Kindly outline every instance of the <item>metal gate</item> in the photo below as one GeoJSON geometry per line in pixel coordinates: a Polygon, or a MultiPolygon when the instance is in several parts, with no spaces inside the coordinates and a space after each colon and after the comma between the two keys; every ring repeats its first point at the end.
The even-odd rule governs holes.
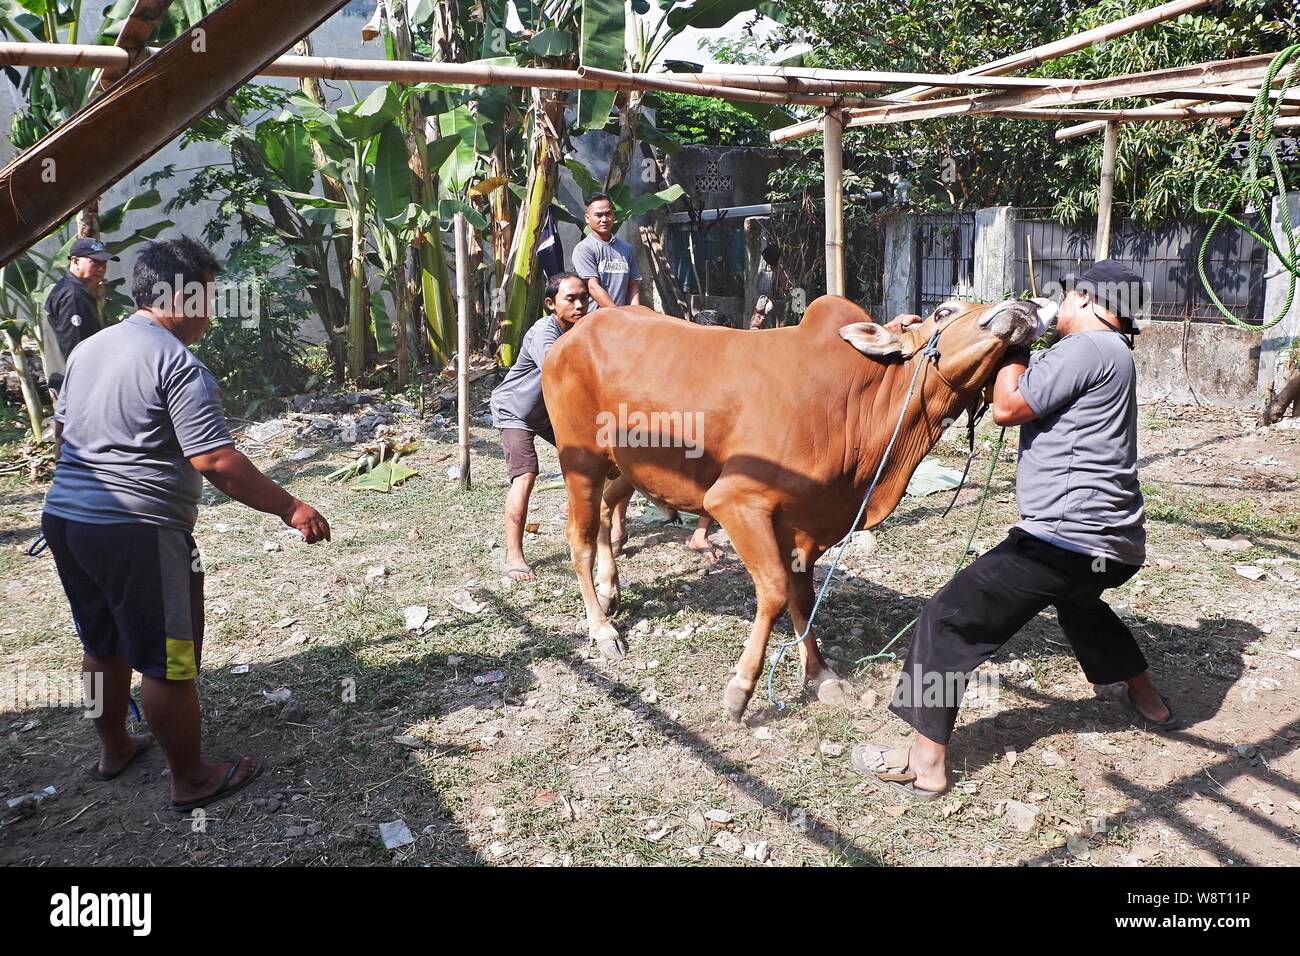
{"type": "Polygon", "coordinates": [[[913,299],[918,314],[926,316],[942,302],[952,298],[971,298],[973,294],[975,234],[975,212],[937,213],[918,217],[915,251],[915,289],[913,299]]]}

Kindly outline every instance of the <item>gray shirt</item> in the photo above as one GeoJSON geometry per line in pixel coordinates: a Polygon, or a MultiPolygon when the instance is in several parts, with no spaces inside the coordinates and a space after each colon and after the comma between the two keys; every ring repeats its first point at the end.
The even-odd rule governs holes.
{"type": "Polygon", "coordinates": [[[1132,353],[1119,335],[1106,330],[1067,335],[1046,351],[1035,353],[1019,384],[1021,394],[1039,418],[1020,426],[1020,457],[1016,479],[1022,530],[1061,548],[1140,566],[1146,556],[1143,499],[1138,478],[1136,372],[1132,353]]]}
{"type": "Polygon", "coordinates": [[[573,251],[572,259],[575,273],[584,279],[597,278],[610,297],[617,306],[627,306],[630,302],[632,280],[640,281],[641,275],[630,245],[614,236],[608,244],[592,233],[580,241],[573,251]]]}
{"type": "Polygon", "coordinates": [[[203,480],[187,458],[234,443],[222,413],[216,378],[179,339],[138,312],[81,343],[69,359],[63,388],[58,397],[55,419],[63,424],[61,453],[44,510],[64,519],[93,524],[138,523],[193,531],[203,480]]]}
{"type": "Polygon", "coordinates": [[[549,435],[551,428],[542,392],[542,363],[548,351],[565,329],[554,316],[547,316],[533,323],[524,336],[518,357],[503,380],[492,392],[490,402],[493,424],[498,428],[518,428],[549,435]]]}

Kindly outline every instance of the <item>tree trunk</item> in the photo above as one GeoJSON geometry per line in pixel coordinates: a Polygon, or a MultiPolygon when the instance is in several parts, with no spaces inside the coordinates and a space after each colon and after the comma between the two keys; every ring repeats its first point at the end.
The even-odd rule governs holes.
{"type": "MultiPolygon", "coordinates": [[[[351,255],[349,263],[349,287],[347,341],[347,372],[349,379],[359,384],[363,383],[365,376],[366,316],[365,229],[364,218],[360,215],[353,215],[351,234],[351,255]]],[[[356,200],[352,207],[359,211],[365,209],[367,200],[364,173],[364,162],[360,145],[354,147],[358,172],[356,186],[356,200]]]]}
{"type": "Polygon", "coordinates": [[[407,332],[410,326],[411,300],[407,281],[405,256],[403,255],[395,268],[393,279],[394,314],[391,321],[396,344],[397,380],[399,390],[404,390],[408,387],[410,378],[410,359],[407,332]]]}
{"type": "Polygon", "coordinates": [[[27,361],[21,342],[21,333],[15,333],[6,329],[4,333],[6,345],[10,350],[28,414],[34,441],[40,443],[43,432],[44,411],[35,380],[27,361]]]}
{"type": "Polygon", "coordinates": [[[1288,408],[1294,404],[1300,412],[1300,369],[1294,373],[1271,403],[1266,406],[1263,416],[1263,424],[1270,425],[1280,420],[1285,414],[1288,408]]]}
{"type": "Polygon", "coordinates": [[[559,177],[559,132],[564,118],[564,102],[555,91],[535,91],[535,125],[532,143],[533,160],[528,182],[524,206],[521,210],[519,228],[507,293],[507,314],[501,328],[500,360],[504,366],[512,365],[527,325],[537,317],[529,311],[539,284],[536,252],[546,212],[554,198],[559,177]]]}
{"type": "Polygon", "coordinates": [[[636,135],[642,111],[643,91],[629,91],[620,111],[619,139],[610,164],[604,188],[608,190],[629,178],[636,141],[636,135]]]}

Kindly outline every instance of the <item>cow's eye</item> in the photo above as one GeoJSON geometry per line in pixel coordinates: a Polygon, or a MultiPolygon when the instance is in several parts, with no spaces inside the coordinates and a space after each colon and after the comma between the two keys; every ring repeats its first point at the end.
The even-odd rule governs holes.
{"type": "Polygon", "coordinates": [[[938,320],[943,320],[949,317],[953,312],[953,310],[949,308],[942,308],[935,311],[935,318],[938,320]]]}

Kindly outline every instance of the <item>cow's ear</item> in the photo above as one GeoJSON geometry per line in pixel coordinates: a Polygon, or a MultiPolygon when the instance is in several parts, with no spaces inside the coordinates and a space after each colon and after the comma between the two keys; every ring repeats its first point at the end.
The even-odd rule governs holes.
{"type": "Polygon", "coordinates": [[[904,358],[910,357],[916,349],[908,341],[892,331],[874,323],[855,323],[842,327],[839,331],[839,335],[861,353],[873,358],[899,357],[904,358]]]}

